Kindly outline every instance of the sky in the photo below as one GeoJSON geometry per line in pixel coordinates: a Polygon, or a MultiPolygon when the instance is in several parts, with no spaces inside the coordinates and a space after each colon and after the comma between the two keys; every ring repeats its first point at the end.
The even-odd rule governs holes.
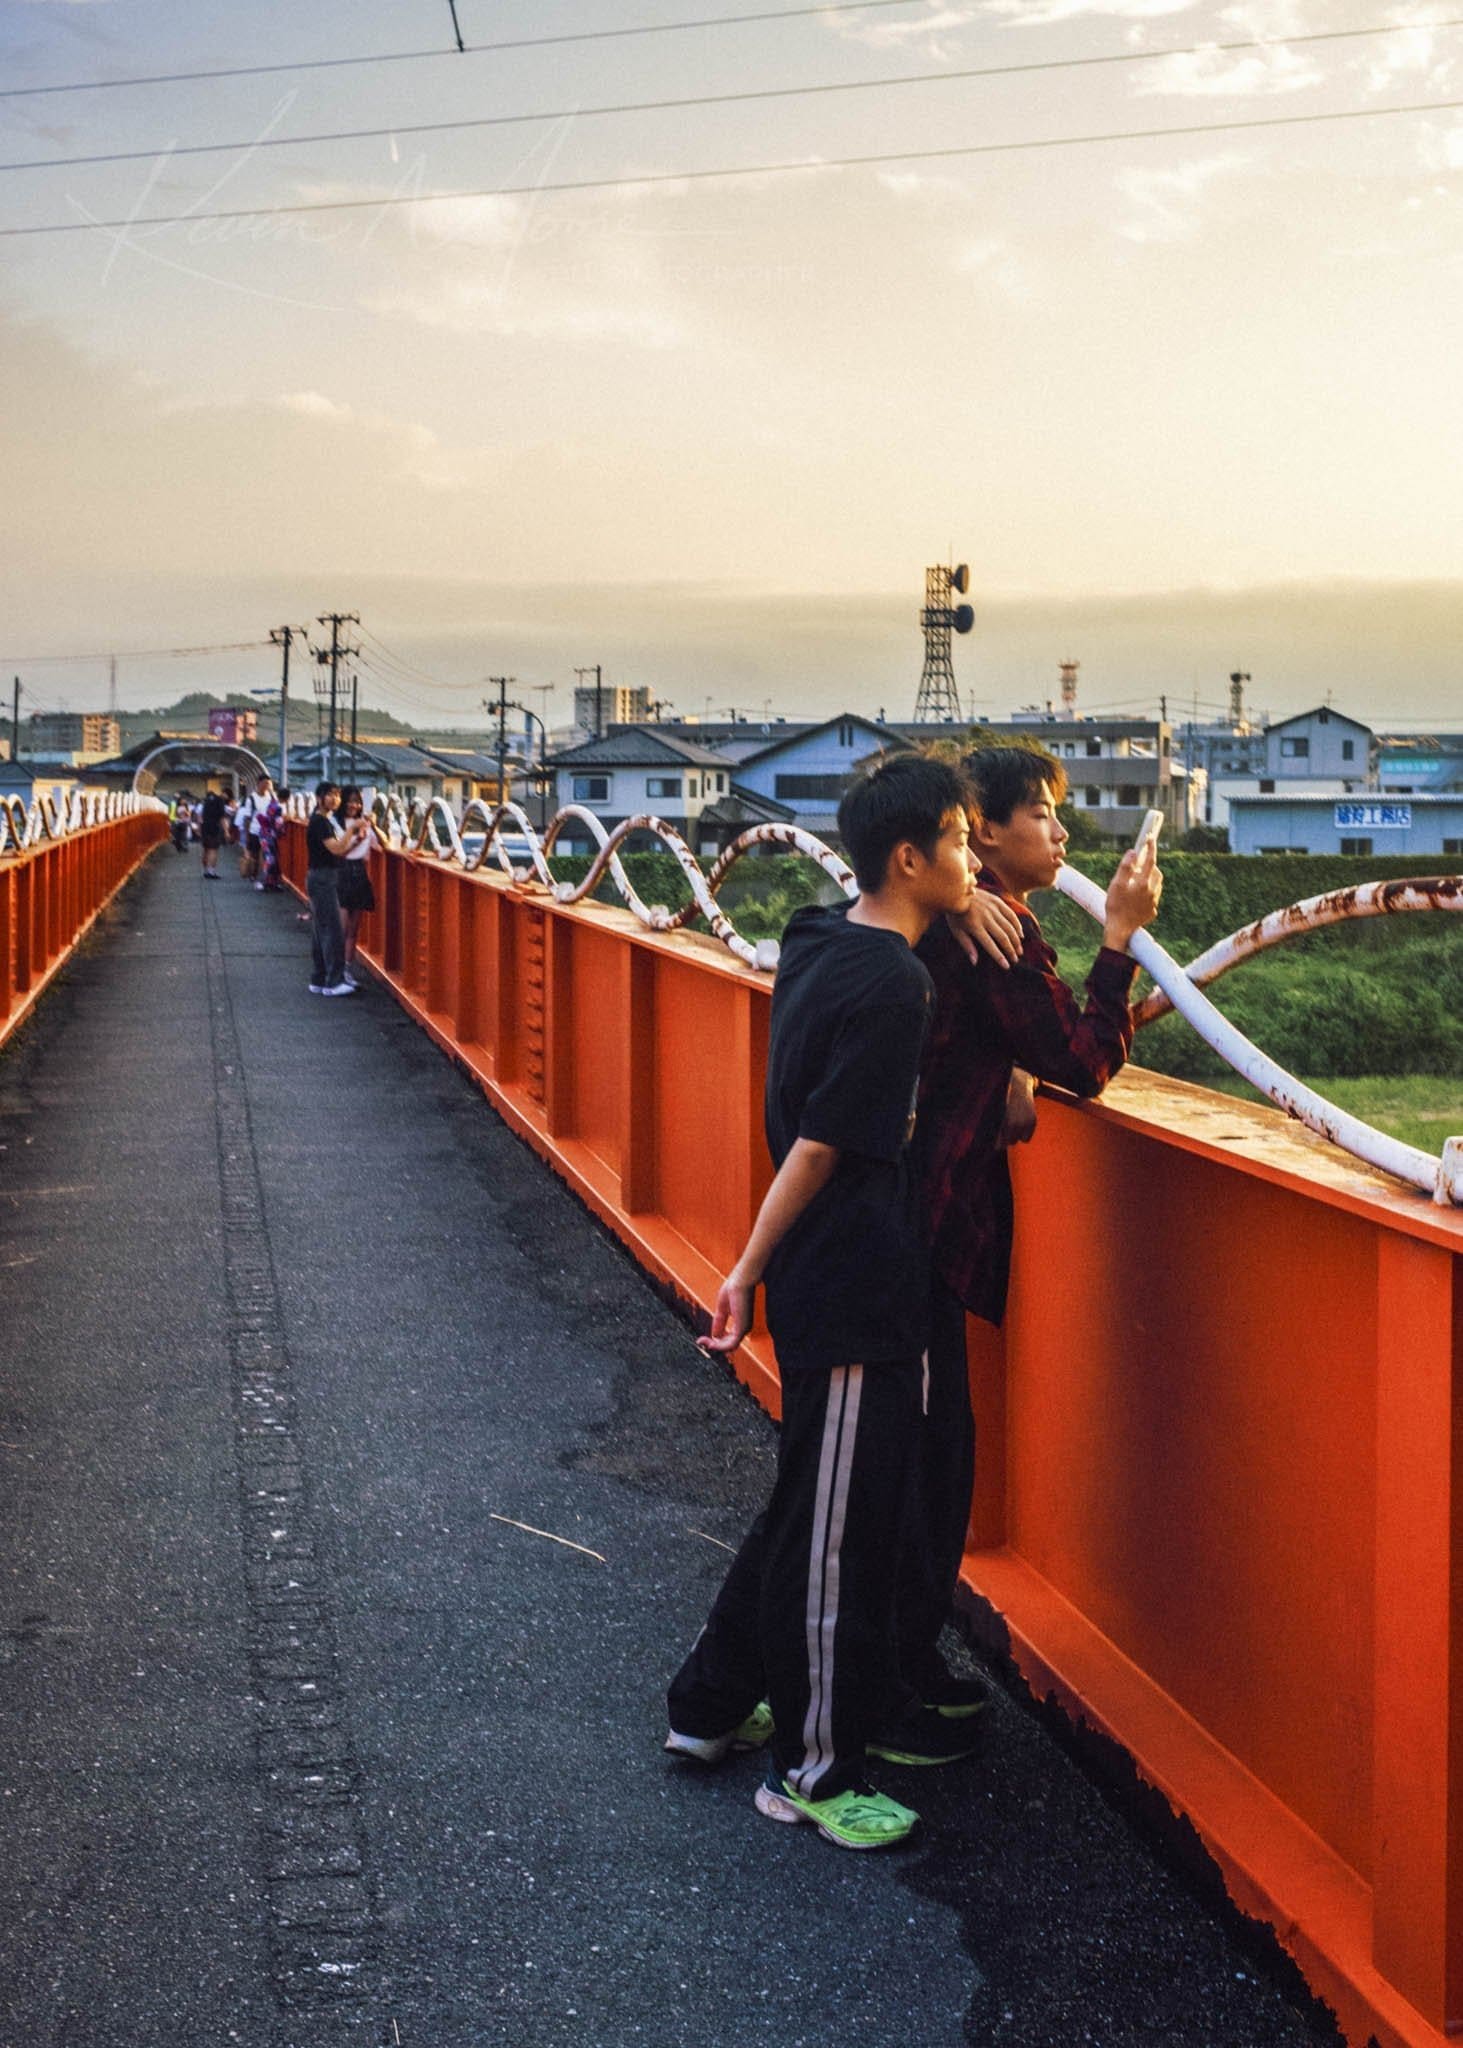
{"type": "Polygon", "coordinates": [[[141,0],[0,0],[0,231],[0,259],[0,661],[34,705],[101,706],[113,648],[122,705],[165,704],[186,688],[266,688],[278,673],[269,628],[360,612],[363,695],[406,718],[472,720],[497,673],[565,717],[576,663],[652,688],[683,712],[912,713],[923,653],[918,618],[927,563],[968,561],[977,625],[954,651],[962,703],[989,718],[1055,695],[1059,661],[1079,659],[1085,708],[1221,705],[1232,668],[1251,674],[1250,703],[1282,716],[1326,698],[1375,726],[1461,726],[1463,197],[1463,34],[1445,0],[912,0],[800,14],[780,0],[457,0],[466,54],[458,54],[447,0],[167,5],[141,0]],[[97,82],[267,65],[266,74],[99,87],[97,82]],[[667,25],[773,9],[782,20],[686,28],[667,25]]]}

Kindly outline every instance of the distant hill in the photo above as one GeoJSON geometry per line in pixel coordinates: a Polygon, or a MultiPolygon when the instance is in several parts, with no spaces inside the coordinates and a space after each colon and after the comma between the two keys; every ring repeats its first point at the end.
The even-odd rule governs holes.
{"type": "MultiPolygon", "coordinates": [[[[118,713],[124,749],[157,730],[205,733],[210,711],[219,708],[250,709],[258,714],[260,742],[266,750],[272,751],[278,735],[278,708],[242,691],[221,695],[196,690],[167,705],[118,713]]],[[[439,745],[484,746],[493,728],[450,728],[405,723],[389,712],[363,702],[358,709],[359,732],[404,741],[414,737],[439,745]]],[[[288,738],[291,745],[311,743],[324,734],[325,707],[312,696],[291,697],[288,718],[288,738]]],[[[340,729],[348,734],[349,704],[347,699],[340,729]]]]}

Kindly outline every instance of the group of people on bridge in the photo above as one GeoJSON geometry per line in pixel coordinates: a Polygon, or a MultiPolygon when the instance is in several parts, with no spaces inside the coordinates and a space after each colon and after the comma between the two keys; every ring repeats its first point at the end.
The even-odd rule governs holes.
{"type": "MultiPolygon", "coordinates": [[[[367,815],[362,788],[323,781],[316,788],[314,808],[307,826],[307,891],[312,940],[311,994],[336,997],[352,994],[358,985],[355,969],[361,919],[376,907],[367,861],[381,842],[367,815]]],[[[278,892],[283,886],[279,847],[286,817],[287,790],[276,791],[272,778],[264,773],[247,795],[235,800],[212,788],[196,801],[184,791],[168,806],[173,845],[181,853],[195,837],[200,845],[203,879],[219,880],[218,858],[225,842],[238,846],[240,878],[260,891],[278,892]]]]}
{"type": "Polygon", "coordinates": [[[947,1765],[977,1750],[985,1687],[950,1670],[938,1647],[964,1552],[976,1467],[965,1333],[967,1312],[999,1325],[1004,1313],[1014,1221],[1008,1149],[1034,1134],[1037,1080],[1092,1098],[1125,1062],[1132,1042],[1130,938],[1156,915],[1163,884],[1151,838],[1124,856],[1107,891],[1103,939],[1080,1004],[1062,980],[1028,898],[1055,883],[1067,835],[1058,813],[1067,787],[1061,763],[1035,746],[983,747],[957,766],[925,754],[887,758],[847,791],[837,822],[861,892],[853,902],[796,911],[784,937],[771,1014],[764,1116],[775,1175],[742,1253],[721,1287],[705,1351],[729,1353],[746,1337],[759,1284],[780,1370],[783,1412],[775,1486],[732,1563],[705,1625],[669,1689],[667,1751],[704,1768],[740,1749],[767,1747],[771,1765],[754,1798],[759,1812],[779,1822],[811,1822],[825,1839],[852,1850],[887,1848],[909,1836],[917,1813],[868,1781],[869,1758],[905,1767],[947,1765]]]}
{"type": "Polygon", "coordinates": [[[238,846],[240,878],[262,891],[279,891],[283,887],[279,858],[279,843],[285,819],[286,789],[276,792],[272,778],[265,774],[245,796],[233,799],[220,790],[210,789],[196,800],[185,790],[169,804],[170,831],[175,850],[182,853],[193,838],[199,842],[204,880],[217,880],[219,855],[225,842],[238,846]]]}

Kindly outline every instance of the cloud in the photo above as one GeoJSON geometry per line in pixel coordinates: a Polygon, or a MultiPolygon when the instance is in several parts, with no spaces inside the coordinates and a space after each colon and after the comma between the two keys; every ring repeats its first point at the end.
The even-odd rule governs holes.
{"type": "Polygon", "coordinates": [[[1225,52],[1211,45],[1169,56],[1145,67],[1134,83],[1139,97],[1170,96],[1207,97],[1270,97],[1309,89],[1323,81],[1325,72],[1309,54],[1302,56],[1282,44],[1251,52],[1225,52]]]}
{"type": "Polygon", "coordinates": [[[284,409],[308,418],[323,419],[339,424],[347,424],[353,417],[351,408],[313,390],[283,395],[279,402],[284,409]]]}
{"type": "Polygon", "coordinates": [[[915,48],[935,58],[952,57],[959,44],[952,39],[953,33],[977,20],[982,10],[981,0],[925,0],[923,11],[895,18],[891,16],[876,19],[833,13],[823,17],[828,28],[842,39],[876,49],[915,48]]]}
{"type": "Polygon", "coordinates": [[[1013,27],[1036,27],[1083,18],[1145,20],[1190,11],[1198,0],[983,0],[985,11],[1002,19],[1013,27]]]}
{"type": "Polygon", "coordinates": [[[1430,122],[1425,128],[1421,144],[1421,154],[1425,168],[1434,172],[1454,172],[1463,170],[1463,121],[1456,121],[1444,128],[1430,122]]]}
{"type": "Polygon", "coordinates": [[[1193,238],[1202,223],[1201,198],[1214,179],[1248,166],[1252,159],[1244,154],[1226,153],[1167,168],[1131,167],[1119,172],[1114,183],[1135,210],[1118,228],[1128,240],[1140,243],[1173,243],[1193,238]]]}
{"type": "Polygon", "coordinates": [[[502,250],[514,247],[523,237],[529,206],[521,197],[495,196],[426,200],[407,210],[407,226],[414,239],[446,245],[502,250]]]}
{"type": "Polygon", "coordinates": [[[971,199],[970,189],[960,180],[952,176],[911,171],[906,172],[880,171],[876,173],[876,183],[896,198],[943,204],[954,202],[969,203],[971,199]]]}
{"type": "Polygon", "coordinates": [[[1370,49],[1365,77],[1366,90],[1375,93],[1385,93],[1401,82],[1416,81],[1435,91],[1446,90],[1455,74],[1455,63],[1451,56],[1439,57],[1439,35],[1426,21],[1414,18],[1409,10],[1401,10],[1396,17],[1399,23],[1398,31],[1380,40],[1370,49]]]}
{"type": "Polygon", "coordinates": [[[1007,242],[998,237],[988,237],[962,245],[956,253],[953,266],[958,273],[980,279],[999,297],[1015,302],[1025,302],[1034,295],[1029,267],[1007,242]]]}
{"type": "Polygon", "coordinates": [[[457,335],[493,335],[510,339],[554,340],[574,344],[617,342],[653,350],[676,348],[688,340],[685,324],[671,314],[637,301],[632,294],[621,300],[581,295],[573,291],[546,296],[529,288],[460,278],[440,280],[425,286],[367,295],[361,302],[368,311],[457,335]]]}

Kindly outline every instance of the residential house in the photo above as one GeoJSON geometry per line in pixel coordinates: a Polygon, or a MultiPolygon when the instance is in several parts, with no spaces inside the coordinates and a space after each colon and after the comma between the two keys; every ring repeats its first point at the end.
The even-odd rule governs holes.
{"type": "MultiPolygon", "coordinates": [[[[653,726],[623,726],[602,737],[560,750],[548,761],[555,778],[554,802],[556,810],[572,804],[592,812],[609,831],[633,815],[652,814],[677,828],[698,849],[701,843],[700,824],[705,811],[731,796],[732,764],[721,752],[653,726]]],[[[558,841],[565,851],[592,844],[592,834],[570,822],[558,841]]]]}

